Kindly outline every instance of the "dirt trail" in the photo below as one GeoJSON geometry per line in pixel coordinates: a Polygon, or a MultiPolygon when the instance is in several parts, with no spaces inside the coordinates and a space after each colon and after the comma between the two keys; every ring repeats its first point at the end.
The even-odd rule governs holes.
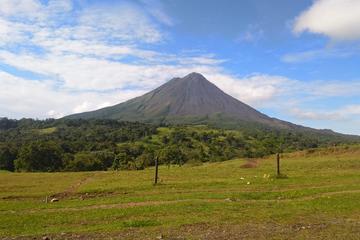
{"type": "Polygon", "coordinates": [[[72,195],[75,195],[80,188],[82,186],[88,183],[93,180],[93,179],[98,173],[94,172],[96,173],[91,173],[81,179],[68,187],[64,192],[58,193],[52,197],[61,198],[59,199],[68,197],[72,195]]]}
{"type": "MultiPolygon", "coordinates": [[[[314,220],[309,222],[289,223],[281,224],[270,220],[258,224],[254,223],[228,224],[218,224],[203,222],[189,224],[185,224],[175,227],[157,227],[156,229],[140,228],[133,228],[112,232],[84,232],[72,233],[52,234],[48,235],[51,239],[84,240],[92,239],[96,240],[109,239],[114,239],[131,240],[135,239],[142,240],[152,240],[156,239],[177,240],[195,239],[202,240],[242,240],[246,239],[251,240],[286,239],[308,239],[315,240],[324,239],[322,240],[334,239],[334,232],[330,229],[340,226],[346,233],[343,238],[339,237],[335,239],[357,240],[360,233],[359,222],[350,222],[346,220],[329,218],[331,219],[326,219],[314,220]]],[[[16,237],[14,238],[4,238],[7,239],[26,240],[30,237],[16,237]]],[[[41,239],[42,235],[37,238],[35,237],[32,239],[41,239]]]]}
{"type": "MultiPolygon", "coordinates": [[[[325,197],[329,197],[334,195],[354,193],[360,193],[360,189],[356,190],[348,190],[332,192],[328,192],[316,194],[313,195],[290,199],[289,198],[285,199],[261,199],[257,200],[249,199],[195,199],[171,200],[157,201],[135,202],[112,204],[106,204],[85,206],[76,208],[67,208],[69,207],[61,208],[57,208],[29,210],[25,210],[25,212],[36,212],[40,211],[49,212],[56,212],[79,211],[95,209],[102,209],[125,208],[137,207],[148,206],[155,206],[160,205],[181,203],[192,202],[215,203],[227,203],[231,202],[248,203],[260,203],[258,202],[270,203],[298,201],[305,201],[312,200],[318,198],[325,197]]],[[[82,182],[86,181],[86,179],[83,181],[82,182]]]]}

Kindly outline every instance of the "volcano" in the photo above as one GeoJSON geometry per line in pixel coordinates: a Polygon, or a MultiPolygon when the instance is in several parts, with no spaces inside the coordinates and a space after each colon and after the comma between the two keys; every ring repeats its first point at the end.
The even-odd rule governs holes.
{"type": "Polygon", "coordinates": [[[114,119],[124,121],[134,121],[159,124],[163,123],[190,124],[212,124],[220,127],[225,125],[231,127],[260,125],[264,127],[287,129],[295,129],[320,131],[324,133],[332,134],[332,130],[317,130],[301,126],[267,116],[246,104],[227,94],[205,78],[204,76],[198,73],[191,73],[181,78],[174,78],[155,89],[143,95],[119,104],[93,111],[75,114],[65,117],[68,119],[114,119]]]}

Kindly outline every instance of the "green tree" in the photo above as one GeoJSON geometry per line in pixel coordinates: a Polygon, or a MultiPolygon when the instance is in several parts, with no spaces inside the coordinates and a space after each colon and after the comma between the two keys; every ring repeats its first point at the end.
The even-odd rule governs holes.
{"type": "Polygon", "coordinates": [[[14,166],[14,161],[16,158],[16,154],[14,149],[8,145],[0,145],[0,169],[4,170],[13,171],[14,171],[15,167],[14,166]]]}
{"type": "Polygon", "coordinates": [[[100,161],[102,166],[101,169],[102,170],[106,170],[111,167],[114,161],[115,157],[115,153],[107,150],[101,150],[103,151],[98,151],[94,152],[96,158],[100,161]]]}
{"type": "Polygon", "coordinates": [[[129,166],[133,159],[132,159],[130,155],[125,152],[121,152],[117,154],[113,163],[113,169],[118,170],[124,170],[129,169],[129,166]]]}
{"type": "Polygon", "coordinates": [[[103,170],[103,165],[99,158],[97,158],[95,153],[89,152],[82,152],[75,154],[75,155],[73,160],[69,162],[68,167],[67,165],[66,170],[71,171],[88,171],[103,170]]]}
{"type": "Polygon", "coordinates": [[[171,164],[177,164],[181,166],[182,165],[186,162],[187,159],[185,154],[179,147],[175,145],[173,145],[166,147],[159,151],[159,158],[160,162],[170,165],[171,164]]]}
{"type": "Polygon", "coordinates": [[[61,169],[63,165],[62,161],[62,157],[63,153],[59,145],[53,142],[31,142],[33,143],[23,145],[20,150],[18,157],[15,161],[15,167],[17,171],[57,171],[61,169]]]}

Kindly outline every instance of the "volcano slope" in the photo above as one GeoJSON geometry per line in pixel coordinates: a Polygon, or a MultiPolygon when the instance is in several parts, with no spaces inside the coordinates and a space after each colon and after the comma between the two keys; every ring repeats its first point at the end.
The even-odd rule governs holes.
{"type": "Polygon", "coordinates": [[[327,129],[320,130],[302,126],[270,117],[260,112],[246,104],[225,93],[199,73],[191,73],[182,78],[174,78],[155,89],[141,96],[134,98],[122,103],[93,111],[80,113],[67,116],[64,119],[113,119],[122,121],[141,122],[145,123],[164,124],[196,125],[203,124],[218,128],[248,130],[248,129],[264,131],[265,130],[295,132],[322,138],[326,138],[343,141],[352,140],[360,141],[360,137],[337,133],[327,129]]]}

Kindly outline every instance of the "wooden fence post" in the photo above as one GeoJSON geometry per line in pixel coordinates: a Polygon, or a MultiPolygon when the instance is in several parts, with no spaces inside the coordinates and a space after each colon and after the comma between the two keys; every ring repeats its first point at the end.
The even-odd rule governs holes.
{"type": "Polygon", "coordinates": [[[156,185],[158,181],[158,157],[156,157],[155,160],[155,173],[154,184],[156,185]]]}
{"type": "Polygon", "coordinates": [[[280,176],[280,154],[278,153],[276,154],[277,166],[277,176],[280,176]]]}

